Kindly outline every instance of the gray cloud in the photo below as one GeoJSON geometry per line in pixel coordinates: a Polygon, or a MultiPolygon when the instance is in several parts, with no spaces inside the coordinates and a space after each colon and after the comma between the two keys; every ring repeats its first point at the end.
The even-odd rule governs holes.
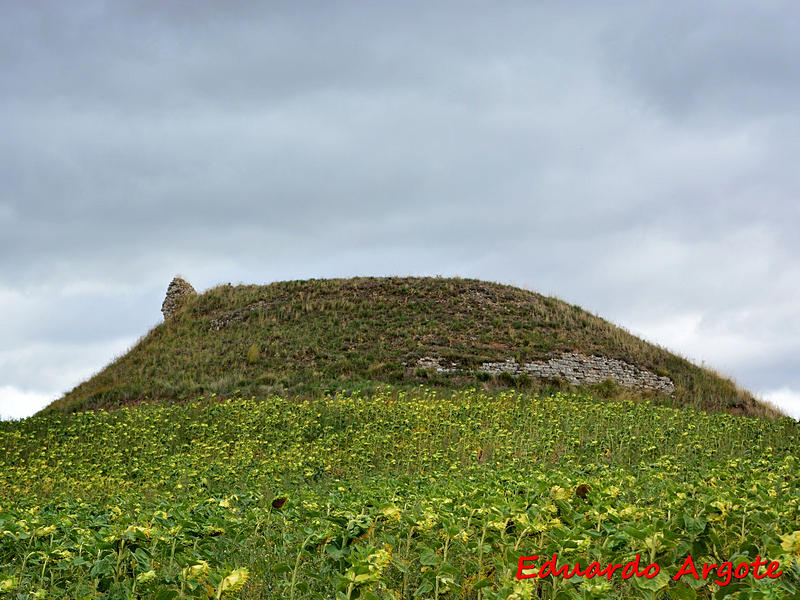
{"type": "Polygon", "coordinates": [[[723,126],[730,117],[744,113],[771,118],[796,116],[796,96],[800,67],[793,58],[800,49],[796,28],[800,23],[796,10],[788,2],[738,3],[734,6],[721,0],[711,2],[643,7],[621,19],[607,39],[616,74],[645,95],[655,105],[677,119],[704,120],[723,126]]]}
{"type": "Polygon", "coordinates": [[[393,3],[358,5],[275,3],[112,3],[4,3],[0,31],[0,325],[0,413],[21,414],[18,404],[61,392],[104,363],[158,321],[161,295],[171,276],[180,271],[200,289],[221,282],[370,274],[457,274],[513,283],[566,298],[735,377],[741,384],[785,398],[800,398],[798,314],[800,183],[793,160],[800,150],[798,38],[799,9],[788,3],[561,4],[393,3]]]}

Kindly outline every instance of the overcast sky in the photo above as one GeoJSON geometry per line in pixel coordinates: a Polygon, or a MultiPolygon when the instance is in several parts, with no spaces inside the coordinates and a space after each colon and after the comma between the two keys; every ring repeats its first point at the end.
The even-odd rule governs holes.
{"type": "Polygon", "coordinates": [[[459,275],[518,285],[579,304],[643,337],[720,371],[800,418],[800,5],[791,1],[615,2],[92,2],[0,2],[0,416],[28,416],[110,362],[161,320],[160,304],[171,277],[179,272],[199,290],[224,282],[266,283],[277,280],[359,275],[459,275]]]}

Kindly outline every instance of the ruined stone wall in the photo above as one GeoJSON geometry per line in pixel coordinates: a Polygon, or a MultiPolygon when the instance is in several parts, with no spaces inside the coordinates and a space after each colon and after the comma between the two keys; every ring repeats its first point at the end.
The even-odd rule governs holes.
{"type": "Polygon", "coordinates": [[[169,284],[164,301],[163,301],[161,310],[165,320],[169,319],[178,309],[183,303],[187,296],[197,294],[192,285],[180,277],[175,277],[169,284]]]}
{"type": "MultiPolygon", "coordinates": [[[[555,357],[545,361],[534,361],[521,364],[512,359],[500,362],[487,362],[482,364],[478,371],[495,375],[506,373],[517,376],[524,374],[536,378],[561,378],[575,385],[588,385],[600,383],[608,379],[628,388],[649,390],[671,394],[676,390],[670,378],[658,375],[620,360],[596,356],[587,356],[576,353],[564,353],[559,357],[555,357]]],[[[453,373],[464,371],[454,364],[442,365],[440,360],[432,357],[423,357],[416,362],[419,368],[433,369],[440,373],[453,373]]]]}

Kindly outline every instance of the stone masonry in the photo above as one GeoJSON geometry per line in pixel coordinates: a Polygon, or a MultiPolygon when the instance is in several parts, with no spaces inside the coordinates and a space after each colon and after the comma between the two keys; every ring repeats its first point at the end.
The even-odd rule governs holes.
{"type": "MultiPolygon", "coordinates": [[[[670,378],[658,375],[620,360],[597,356],[587,356],[576,353],[564,353],[559,357],[554,357],[546,361],[535,361],[521,364],[512,359],[500,362],[484,362],[477,371],[496,375],[507,373],[517,376],[522,374],[537,378],[564,379],[573,385],[592,385],[610,379],[627,388],[642,389],[671,394],[676,390],[670,378]]],[[[431,369],[443,374],[467,371],[459,368],[454,364],[442,365],[440,359],[427,356],[418,359],[416,367],[426,369],[431,369]]]]}
{"type": "Polygon", "coordinates": [[[515,375],[525,374],[538,378],[562,378],[575,385],[587,385],[601,383],[608,378],[625,387],[651,390],[672,394],[675,388],[670,378],[658,375],[620,360],[597,356],[586,356],[575,353],[563,353],[560,357],[552,358],[547,361],[538,361],[520,364],[513,360],[491,363],[483,363],[479,370],[487,373],[498,374],[505,372],[515,375]]]}
{"type": "Polygon", "coordinates": [[[227,312],[211,321],[211,329],[215,331],[219,331],[231,325],[244,320],[251,313],[266,307],[270,304],[265,300],[261,300],[241,308],[227,312]]]}
{"type": "Polygon", "coordinates": [[[197,294],[192,285],[180,277],[176,276],[169,284],[164,301],[163,301],[161,310],[165,320],[169,319],[175,313],[185,300],[187,296],[197,294]]]}
{"type": "Polygon", "coordinates": [[[429,370],[433,370],[439,373],[456,373],[462,370],[456,364],[451,362],[449,366],[442,366],[440,358],[426,356],[418,359],[416,366],[421,369],[429,370]]]}

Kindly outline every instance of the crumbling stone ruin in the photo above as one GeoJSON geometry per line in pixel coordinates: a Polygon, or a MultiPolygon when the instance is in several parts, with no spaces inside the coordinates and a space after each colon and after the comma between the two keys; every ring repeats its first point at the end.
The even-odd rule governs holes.
{"type": "Polygon", "coordinates": [[[219,331],[231,325],[242,321],[247,318],[249,314],[266,307],[270,304],[267,300],[261,300],[235,310],[224,313],[211,321],[211,329],[215,331],[219,331]]]}
{"type": "Polygon", "coordinates": [[[164,301],[163,301],[161,310],[165,320],[169,319],[181,306],[188,296],[196,294],[196,292],[192,285],[180,277],[176,276],[169,284],[164,301]]]}
{"type": "MultiPolygon", "coordinates": [[[[674,384],[669,377],[660,376],[620,360],[597,356],[586,356],[576,353],[564,353],[560,356],[544,361],[534,361],[521,364],[512,359],[500,362],[484,362],[477,371],[495,375],[506,373],[517,376],[524,374],[534,378],[563,379],[574,385],[592,385],[610,379],[627,388],[650,390],[670,394],[675,392],[674,384]]],[[[461,371],[455,364],[443,365],[438,358],[426,356],[418,360],[417,368],[432,369],[439,373],[455,373],[461,371]]]]}

